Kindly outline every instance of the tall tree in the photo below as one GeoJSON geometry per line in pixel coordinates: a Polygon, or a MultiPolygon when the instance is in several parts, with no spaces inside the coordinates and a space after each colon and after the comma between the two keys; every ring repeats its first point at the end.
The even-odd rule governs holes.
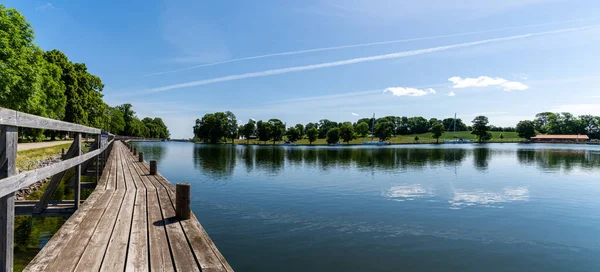
{"type": "Polygon", "coordinates": [[[349,142],[355,138],[354,129],[354,127],[350,124],[344,123],[340,128],[340,137],[342,140],[348,144],[349,142]]]}
{"type": "Polygon", "coordinates": [[[326,135],[330,129],[337,127],[338,127],[338,124],[337,123],[326,119],[322,119],[321,121],[320,119],[318,126],[319,134],[319,138],[326,138],[326,135]]]}
{"type": "Polygon", "coordinates": [[[393,132],[393,127],[392,123],[385,121],[381,122],[380,122],[375,125],[375,136],[379,138],[381,142],[382,141],[385,141],[391,137],[393,132]]]}
{"type": "Polygon", "coordinates": [[[255,134],[256,127],[255,123],[256,123],[254,120],[250,119],[247,123],[241,126],[240,132],[242,135],[247,141],[247,143],[249,143],[250,137],[255,134]]]}
{"type": "Polygon", "coordinates": [[[265,142],[271,139],[270,133],[271,131],[270,125],[268,122],[264,122],[261,120],[259,120],[256,125],[257,125],[257,132],[259,140],[265,142]]]}
{"type": "Polygon", "coordinates": [[[334,144],[339,142],[340,136],[340,129],[336,127],[329,130],[326,135],[326,140],[328,144],[334,144]]]}
{"type": "Polygon", "coordinates": [[[439,122],[438,122],[434,124],[433,124],[429,131],[432,133],[432,136],[435,140],[436,138],[436,143],[439,143],[439,139],[442,135],[444,133],[445,129],[443,124],[439,122]]]}
{"type": "Polygon", "coordinates": [[[300,134],[299,130],[295,127],[291,127],[287,129],[286,134],[287,139],[291,142],[295,142],[300,138],[300,134]]]}
{"type": "Polygon", "coordinates": [[[300,136],[301,139],[305,134],[305,130],[303,125],[301,124],[296,124],[295,127],[298,131],[300,136]]]}
{"type": "Polygon", "coordinates": [[[519,137],[529,139],[532,137],[536,136],[535,127],[535,123],[531,121],[527,120],[523,121],[521,121],[517,124],[516,129],[516,131],[519,137]]]}
{"type": "Polygon", "coordinates": [[[238,139],[238,126],[236,116],[231,112],[226,110],[225,114],[227,117],[227,122],[226,127],[227,133],[227,137],[231,139],[233,145],[235,140],[237,137],[238,139]]]}
{"type": "Polygon", "coordinates": [[[269,133],[272,140],[274,145],[276,141],[280,141],[282,140],[285,133],[285,124],[281,121],[278,119],[271,119],[268,121],[270,130],[269,133]]]}
{"type": "Polygon", "coordinates": [[[317,138],[319,133],[316,127],[309,127],[311,128],[307,129],[307,135],[309,142],[310,146],[317,138]]]}
{"type": "Polygon", "coordinates": [[[366,137],[369,131],[369,127],[367,123],[363,122],[359,122],[356,126],[355,130],[357,134],[361,137],[366,137]]]}
{"type": "Polygon", "coordinates": [[[481,143],[490,140],[492,137],[491,133],[487,131],[489,130],[488,125],[489,122],[487,117],[483,116],[478,116],[473,119],[472,124],[472,130],[471,134],[473,134],[477,136],[479,142],[481,143]]]}
{"type": "Polygon", "coordinates": [[[217,112],[213,114],[207,114],[201,119],[197,119],[194,128],[194,133],[197,138],[205,142],[213,143],[217,143],[225,137],[227,136],[227,124],[228,120],[226,114],[222,112],[217,112]]]}

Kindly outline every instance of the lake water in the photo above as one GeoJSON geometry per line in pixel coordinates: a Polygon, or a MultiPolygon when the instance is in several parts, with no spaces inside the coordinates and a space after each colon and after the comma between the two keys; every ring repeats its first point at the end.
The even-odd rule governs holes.
{"type": "Polygon", "coordinates": [[[220,250],[235,270],[240,271],[600,271],[600,146],[499,144],[473,145],[417,145],[374,147],[291,147],[208,145],[170,142],[166,143],[136,143],[148,160],[157,159],[160,173],[172,182],[190,182],[192,190],[192,209],[220,250]]]}

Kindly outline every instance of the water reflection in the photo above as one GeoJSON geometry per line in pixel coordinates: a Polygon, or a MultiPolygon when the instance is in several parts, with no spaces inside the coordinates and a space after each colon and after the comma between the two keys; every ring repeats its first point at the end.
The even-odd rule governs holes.
{"type": "Polygon", "coordinates": [[[149,142],[132,142],[132,143],[138,150],[138,151],[143,153],[145,158],[151,158],[154,160],[161,161],[164,157],[166,153],[168,147],[163,143],[149,142]]]}
{"type": "MultiPolygon", "coordinates": [[[[323,172],[327,172],[333,169],[342,170],[350,168],[360,171],[424,171],[431,167],[459,167],[467,158],[471,159],[475,170],[484,172],[489,170],[492,157],[512,157],[516,155],[518,163],[524,165],[536,166],[545,171],[569,171],[576,167],[590,169],[600,166],[600,152],[587,150],[516,149],[493,149],[485,147],[467,148],[345,148],[256,146],[206,145],[194,145],[194,167],[214,178],[226,178],[232,175],[237,164],[245,169],[247,173],[258,171],[271,175],[277,175],[286,167],[308,167],[317,169],[323,172]]],[[[143,152],[152,152],[154,156],[161,157],[164,151],[161,145],[143,146],[143,152]]]]}
{"type": "Polygon", "coordinates": [[[528,188],[522,187],[517,187],[515,188],[504,188],[501,193],[479,190],[471,191],[459,190],[455,190],[453,198],[449,202],[454,209],[459,209],[463,207],[478,205],[486,207],[503,207],[498,204],[519,201],[528,201],[530,196],[528,188]]]}

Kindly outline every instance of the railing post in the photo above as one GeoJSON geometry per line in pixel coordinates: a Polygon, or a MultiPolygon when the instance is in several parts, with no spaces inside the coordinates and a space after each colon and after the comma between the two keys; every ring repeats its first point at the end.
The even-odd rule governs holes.
{"type": "Polygon", "coordinates": [[[176,183],[176,205],[175,209],[177,218],[183,220],[190,219],[190,183],[176,183]]]}
{"type": "Polygon", "coordinates": [[[137,148],[134,147],[133,150],[133,154],[134,156],[137,155],[137,148]]]}
{"type": "MultiPolygon", "coordinates": [[[[13,271],[14,226],[14,217],[15,213],[14,202],[14,192],[0,198],[0,271],[13,271]]],[[[16,159],[18,135],[18,128],[11,126],[0,126],[0,179],[8,177],[16,174],[16,159]]]]}
{"type": "Polygon", "coordinates": [[[144,153],[140,152],[138,154],[138,160],[139,162],[143,162],[144,161],[143,154],[144,153]]]}
{"type": "Polygon", "coordinates": [[[157,161],[155,160],[151,160],[150,163],[150,175],[156,175],[157,171],[157,161]]]}
{"type": "MultiPolygon", "coordinates": [[[[101,153],[96,156],[96,165],[95,170],[96,184],[98,184],[99,180],[100,161],[100,159],[101,153]]],[[[101,134],[98,134],[96,138],[97,145],[97,149],[103,148],[101,146],[101,134]]]]}
{"type": "MultiPolygon", "coordinates": [[[[80,183],[81,185],[81,164],[80,164],[76,166],[75,167],[75,173],[74,180],[75,178],[74,191],[74,201],[76,211],[78,209],[80,204],[81,190],[80,183]]],[[[81,133],[76,133],[74,144],[78,145],[77,146],[75,152],[77,156],[81,156],[81,133]]]]}

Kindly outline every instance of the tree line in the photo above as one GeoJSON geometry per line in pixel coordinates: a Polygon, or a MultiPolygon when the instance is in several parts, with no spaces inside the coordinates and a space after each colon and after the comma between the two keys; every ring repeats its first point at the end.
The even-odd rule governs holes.
{"type": "MultiPolygon", "coordinates": [[[[430,132],[436,141],[448,130],[453,130],[456,123],[456,131],[470,131],[482,142],[490,140],[492,136],[490,131],[497,131],[498,127],[490,126],[486,116],[477,116],[469,127],[460,119],[448,118],[440,120],[436,118],[426,119],[422,117],[402,117],[388,116],[375,119],[371,118],[363,118],[354,123],[350,122],[337,122],[325,119],[315,123],[299,124],[287,127],[285,123],[278,119],[270,119],[266,121],[249,119],[244,125],[239,125],[234,113],[228,111],[205,114],[202,118],[196,119],[193,129],[195,139],[208,143],[217,143],[230,140],[233,144],[235,140],[241,137],[249,142],[252,138],[266,143],[270,141],[274,143],[285,139],[290,142],[295,142],[300,139],[307,138],[310,144],[319,139],[326,139],[327,144],[334,144],[340,141],[347,143],[359,137],[376,137],[381,141],[385,141],[396,135],[422,134],[430,132]]],[[[516,131],[511,127],[506,127],[499,131],[516,131]]],[[[420,139],[415,137],[416,141],[420,139]]]]}
{"type": "Polygon", "coordinates": [[[600,116],[584,115],[576,116],[567,112],[557,113],[547,112],[537,113],[533,120],[524,120],[519,122],[516,127],[516,132],[518,133],[519,137],[529,139],[539,134],[561,134],[582,135],[586,135],[592,139],[600,139],[600,116]]]}
{"type": "MultiPolygon", "coordinates": [[[[23,112],[54,119],[99,128],[117,135],[162,138],[169,138],[169,132],[161,118],[144,118],[140,120],[132,109],[132,104],[127,104],[111,107],[104,102],[102,93],[104,85],[99,77],[90,73],[85,63],[74,63],[62,52],[58,50],[44,51],[34,43],[34,30],[28,21],[17,10],[0,5],[0,106],[23,112]]],[[[40,140],[46,137],[54,138],[65,136],[59,132],[21,128],[19,136],[33,140],[40,140]]]]}

